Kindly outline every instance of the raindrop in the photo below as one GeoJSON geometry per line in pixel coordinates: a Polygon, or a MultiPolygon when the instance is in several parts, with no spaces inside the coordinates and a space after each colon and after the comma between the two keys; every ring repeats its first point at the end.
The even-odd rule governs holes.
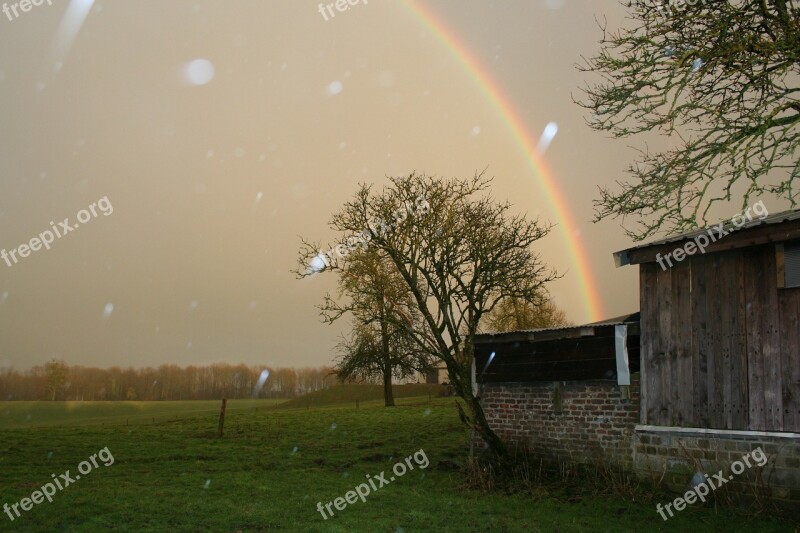
{"type": "Polygon", "coordinates": [[[326,267],[326,262],[323,256],[319,254],[312,259],[309,266],[312,273],[317,273],[322,271],[326,267]]]}
{"type": "Polygon", "coordinates": [[[263,387],[265,383],[269,376],[269,370],[264,369],[261,373],[259,378],[254,388],[253,395],[257,396],[260,391],[263,387]]]}
{"type": "Polygon", "coordinates": [[[192,300],[190,304],[190,306],[191,310],[195,310],[198,308],[199,304],[200,303],[196,300],[192,300]]]}
{"type": "Polygon", "coordinates": [[[114,310],[114,305],[111,303],[107,303],[104,308],[104,319],[108,319],[110,317],[114,310]]]}
{"type": "Polygon", "coordinates": [[[545,127],[539,141],[537,148],[537,150],[540,154],[545,152],[554,138],[558,131],[558,125],[554,122],[549,122],[545,127]]]}
{"type": "Polygon", "coordinates": [[[215,74],[215,70],[213,64],[206,59],[196,59],[186,64],[184,68],[185,79],[189,83],[195,85],[204,85],[210,82],[213,78],[215,74]]]}
{"type": "Polygon", "coordinates": [[[9,293],[8,291],[4,291],[1,295],[0,293],[0,303],[3,303],[8,299],[9,293]]]}
{"type": "Polygon", "coordinates": [[[336,423],[332,423],[330,427],[330,428],[332,431],[336,429],[337,428],[337,424],[336,423]]]}
{"type": "Polygon", "coordinates": [[[252,301],[249,303],[249,307],[251,310],[255,310],[257,306],[257,302],[256,301],[252,301]]]}
{"type": "Polygon", "coordinates": [[[480,134],[481,130],[482,129],[478,126],[474,126],[471,130],[471,134],[474,136],[476,136],[480,134]]]}
{"type": "Polygon", "coordinates": [[[263,192],[259,191],[256,195],[256,203],[260,202],[262,200],[263,196],[263,192]]]}
{"type": "Polygon", "coordinates": [[[207,479],[204,486],[204,489],[208,489],[210,485],[211,481],[210,479],[207,479]]]}
{"type": "Polygon", "coordinates": [[[329,84],[328,89],[329,94],[333,95],[337,95],[341,93],[343,89],[343,85],[340,81],[336,80],[329,84]]]}
{"type": "Polygon", "coordinates": [[[298,452],[298,448],[299,447],[295,446],[292,451],[291,453],[294,454],[298,452]]]}
{"type": "Polygon", "coordinates": [[[431,414],[432,410],[430,408],[426,408],[424,412],[424,416],[427,416],[431,414]]]}
{"type": "Polygon", "coordinates": [[[47,458],[48,460],[52,458],[53,454],[53,452],[51,451],[49,452],[48,453],[47,458]]]}

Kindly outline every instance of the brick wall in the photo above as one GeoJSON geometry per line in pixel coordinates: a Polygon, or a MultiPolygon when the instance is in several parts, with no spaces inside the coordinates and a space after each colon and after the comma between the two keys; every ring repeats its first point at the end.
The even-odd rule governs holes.
{"type": "Polygon", "coordinates": [[[653,479],[662,477],[667,486],[677,491],[683,491],[694,472],[699,470],[710,475],[722,470],[725,476],[733,478],[724,486],[727,491],[750,494],[757,490],[776,501],[800,502],[800,438],[795,434],[760,433],[740,431],[711,431],[643,426],[635,430],[634,469],[637,474],[653,479]],[[746,468],[740,475],[731,475],[731,465],[756,448],[761,448],[767,460],[763,467],[746,468]]]}
{"type": "Polygon", "coordinates": [[[639,388],[638,377],[634,377],[630,387],[620,387],[610,381],[598,381],[531,383],[490,383],[481,385],[481,401],[490,426],[506,442],[524,445],[536,456],[553,463],[587,463],[601,459],[617,465],[630,466],[632,461],[634,428],[639,420],[639,388]]]}
{"type": "MultiPolygon", "coordinates": [[[[800,435],[789,433],[765,433],[640,426],[639,375],[633,374],[630,387],[621,387],[610,381],[585,381],[534,383],[489,383],[481,385],[481,403],[490,426],[507,443],[524,445],[534,456],[542,459],[551,466],[562,464],[597,464],[618,466],[643,478],[661,482],[678,492],[684,492],[698,470],[710,475],[721,470],[729,473],[731,465],[746,453],[760,447],[769,459],[764,469],[749,468],[726,485],[726,491],[753,494],[755,490],[778,501],[800,502],[800,435]]],[[[475,445],[482,448],[483,444],[478,438],[475,445]]]]}

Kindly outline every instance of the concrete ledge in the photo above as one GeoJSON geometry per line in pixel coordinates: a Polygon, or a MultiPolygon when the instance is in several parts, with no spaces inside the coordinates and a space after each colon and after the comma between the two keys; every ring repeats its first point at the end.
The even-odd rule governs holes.
{"type": "Polygon", "coordinates": [[[727,430],[696,428],[690,428],[666,426],[640,425],[635,425],[635,432],[648,432],[657,433],[680,434],[688,436],[714,435],[724,437],[724,436],[737,437],[767,437],[793,439],[800,440],[800,433],[786,432],[775,432],[740,430],[727,430]]]}

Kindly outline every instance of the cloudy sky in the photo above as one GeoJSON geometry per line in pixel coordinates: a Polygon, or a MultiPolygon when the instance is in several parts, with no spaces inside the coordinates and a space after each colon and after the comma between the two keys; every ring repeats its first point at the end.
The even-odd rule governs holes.
{"type": "Polygon", "coordinates": [[[495,177],[493,194],[529,214],[559,223],[560,215],[509,121],[515,120],[537,141],[550,122],[558,128],[543,156],[576,224],[569,234],[561,225],[537,247],[547,262],[566,276],[549,287],[556,301],[577,324],[594,320],[568,242],[573,239],[584,251],[599,293],[602,318],[638,310],[638,274],[633,267],[614,269],[612,253],[631,244],[616,221],[591,222],[597,186],[619,180],[634,154],[626,142],[612,140],[584,126],[584,110],[572,103],[585,79],[574,64],[597,51],[600,32],[594,19],[607,17],[611,27],[621,24],[623,9],[613,0],[416,0],[361,0],[344,12],[322,15],[317,1],[289,0],[54,0],[0,18],[0,249],[13,250],[68,218],[72,231],[10,264],[0,260],[0,365],[23,369],[58,356],[71,364],[141,366],[165,363],[200,364],[217,361],[294,366],[329,364],[336,336],[347,327],[321,325],[315,306],[336,281],[329,274],[299,281],[291,273],[301,237],[330,239],[327,220],[360,182],[384,183],[385,176],[420,171],[435,175],[467,177],[484,168],[495,177]],[[487,89],[487,79],[505,99],[506,113],[487,89]],[[94,211],[79,212],[102,199],[94,211]]]}

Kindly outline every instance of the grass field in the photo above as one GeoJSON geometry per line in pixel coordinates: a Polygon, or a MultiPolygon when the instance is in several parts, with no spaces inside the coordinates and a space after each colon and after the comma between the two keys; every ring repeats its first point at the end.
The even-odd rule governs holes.
{"type": "MultiPolygon", "coordinates": [[[[379,385],[342,384],[296,398],[282,404],[282,408],[314,408],[350,406],[355,407],[356,401],[365,406],[377,406],[384,405],[384,398],[383,387],[379,385]]],[[[427,401],[428,397],[435,397],[448,388],[441,385],[419,384],[393,385],[393,394],[396,404],[402,405],[407,398],[417,403],[423,399],[427,401]]]]}
{"type": "MultiPolygon", "coordinates": [[[[106,402],[38,402],[34,401],[0,402],[0,429],[55,426],[64,425],[74,426],[128,423],[132,425],[157,421],[164,422],[175,419],[219,413],[221,402],[217,400],[210,401],[175,401],[153,402],[136,401],[106,402]]],[[[280,404],[286,400],[238,400],[229,404],[228,411],[253,410],[260,406],[264,408],[280,404]]]]}
{"type": "Polygon", "coordinates": [[[158,402],[151,406],[137,402],[101,403],[57,408],[51,403],[0,403],[3,423],[0,433],[0,503],[14,504],[67,470],[74,479],[79,463],[107,446],[115,461],[108,467],[101,464],[69,486],[12,521],[0,513],[0,531],[265,531],[477,532],[482,531],[796,531],[791,523],[767,517],[754,518],[728,509],[690,507],[666,523],[655,513],[654,502],[631,503],[618,498],[559,494],[538,497],[522,494],[486,493],[465,489],[463,474],[452,466],[463,463],[469,437],[459,422],[451,398],[402,397],[394,409],[383,408],[373,398],[356,410],[345,393],[339,408],[332,397],[316,397],[316,405],[293,409],[257,400],[230,400],[224,439],[215,438],[219,402],[158,402]],[[393,464],[422,449],[430,464],[424,470],[420,466],[357,501],[325,521],[315,507],[330,502],[384,470],[388,481],[393,464]]]}

